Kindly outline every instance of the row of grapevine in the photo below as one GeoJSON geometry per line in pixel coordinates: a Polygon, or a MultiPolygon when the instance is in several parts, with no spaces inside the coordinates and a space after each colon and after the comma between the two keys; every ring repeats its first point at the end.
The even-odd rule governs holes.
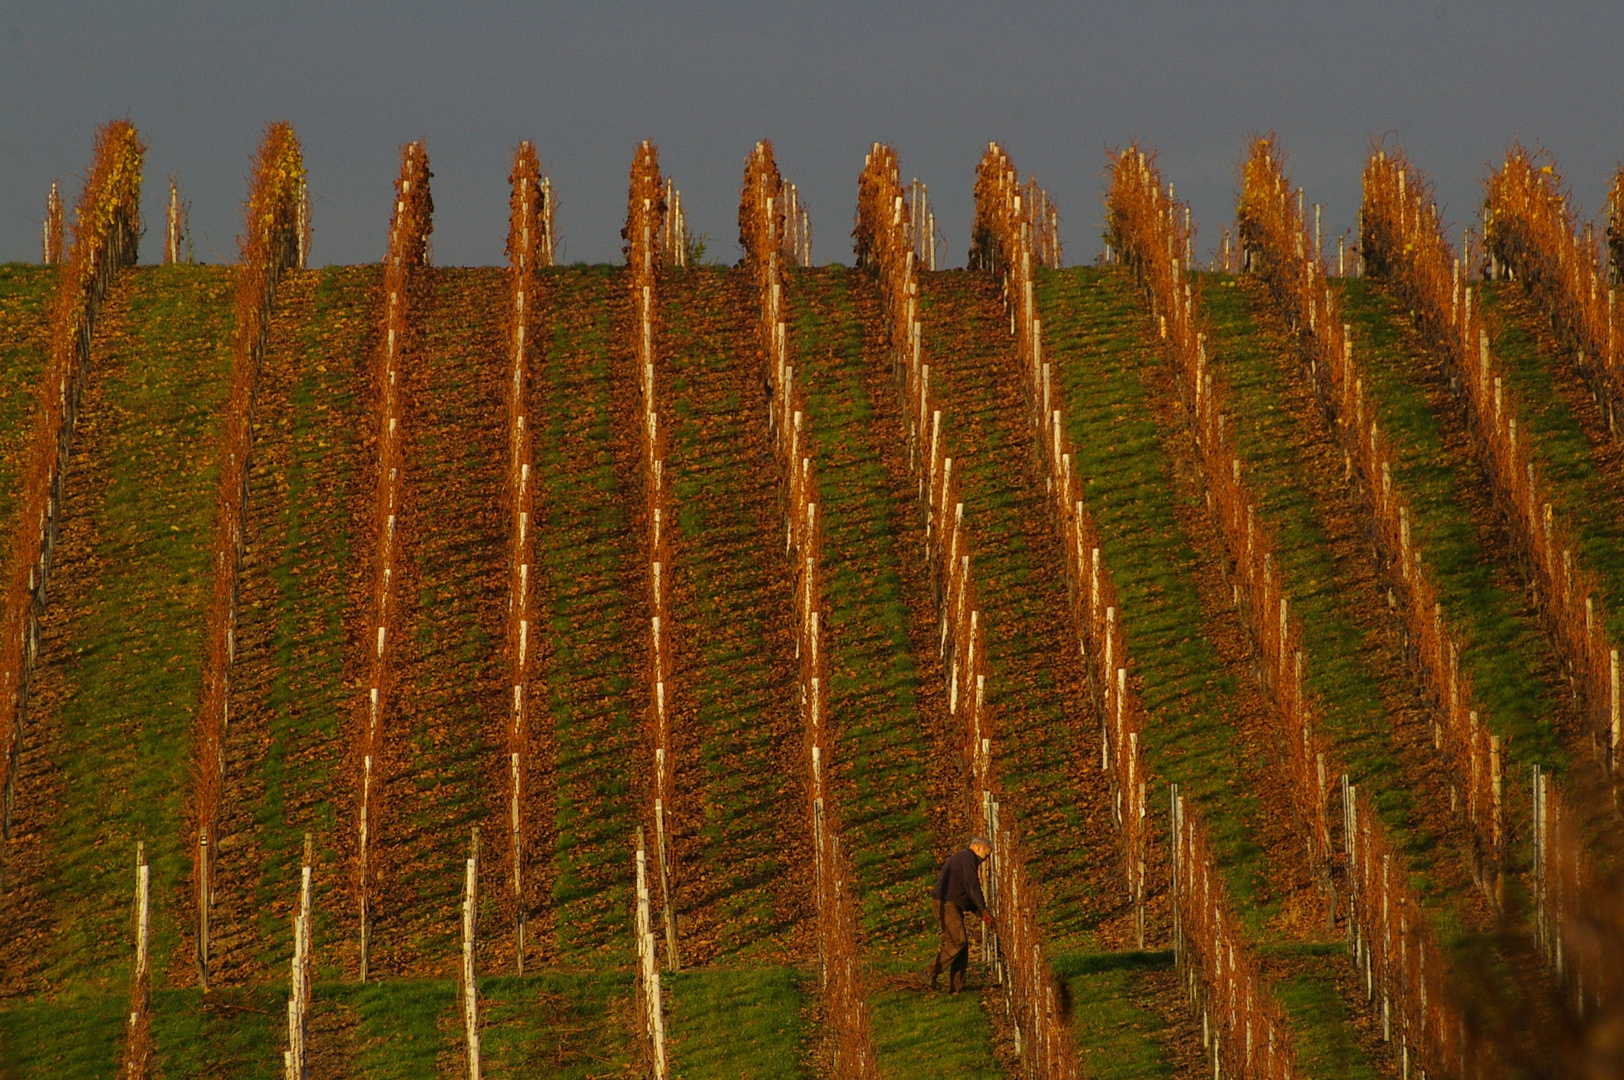
{"type": "Polygon", "coordinates": [[[638,148],[631,168],[627,225],[624,230],[631,288],[637,317],[637,359],[642,407],[640,430],[646,499],[646,547],[650,592],[649,685],[652,782],[647,814],[655,839],[655,862],[660,885],[667,965],[677,968],[678,958],[673,895],[676,873],[667,812],[672,805],[673,765],[670,724],[673,707],[672,663],[673,633],[668,604],[671,586],[669,478],[666,474],[666,431],[661,422],[655,356],[657,290],[660,265],[673,259],[667,225],[671,217],[665,182],[660,175],[657,147],[645,140],[638,148]]]}
{"type": "Polygon", "coordinates": [[[216,857],[210,843],[217,840],[220,803],[225,778],[231,671],[236,654],[239,586],[247,539],[245,534],[257,388],[277,284],[283,270],[297,263],[297,207],[305,179],[301,148],[290,124],[282,122],[268,125],[253,166],[236,285],[236,315],[232,344],[232,363],[221,452],[213,547],[213,588],[204,628],[205,644],[202,687],[195,723],[193,882],[196,907],[196,958],[200,986],[208,987],[210,976],[210,921],[216,857]]]}
{"type": "Polygon", "coordinates": [[[376,368],[377,435],[377,485],[374,514],[376,557],[373,569],[372,610],[367,705],[359,739],[360,779],[356,881],[360,931],[360,980],[368,979],[371,928],[373,919],[372,892],[381,870],[375,848],[382,806],[382,761],[390,693],[394,623],[402,538],[397,522],[402,507],[405,461],[399,388],[400,362],[409,329],[409,290],[415,278],[413,271],[427,264],[427,237],[432,229],[433,204],[429,186],[431,174],[425,145],[419,141],[403,145],[383,277],[384,316],[381,353],[376,368]]]}
{"type": "MultiPolygon", "coordinates": [[[[1039,186],[1035,178],[1029,177],[1025,185],[1020,184],[1010,168],[1001,173],[994,162],[1001,162],[1008,168],[1009,156],[995,143],[991,143],[978,168],[976,187],[976,215],[972,225],[972,241],[968,261],[969,268],[1007,274],[1013,253],[1007,244],[1014,243],[1013,236],[1002,231],[1001,208],[1007,203],[1020,206],[1018,221],[1024,222],[1029,257],[1034,266],[1047,269],[1060,269],[1063,255],[1060,239],[1058,208],[1047,190],[1039,186]],[[982,195],[990,183],[1001,193],[995,197],[982,195]]],[[[1012,334],[1020,333],[1012,321],[1012,334]]]]}
{"type": "Polygon", "coordinates": [[[1148,832],[1147,783],[1142,752],[1144,711],[1137,687],[1129,680],[1128,659],[1116,588],[1109,568],[1103,562],[1098,526],[1080,498],[1082,480],[1073,473],[1074,457],[1064,434],[1063,413],[1054,390],[1050,365],[1042,359],[1041,322],[1036,304],[1034,271],[1041,265],[1033,238],[1042,224],[1036,210],[1050,202],[1036,203],[1018,181],[1016,168],[1001,147],[992,142],[979,165],[975,187],[975,263],[999,274],[1024,381],[1033,434],[1046,469],[1052,511],[1063,537],[1073,622],[1101,721],[1101,766],[1110,778],[1114,799],[1114,819],[1121,832],[1126,890],[1135,907],[1137,938],[1143,944],[1148,832]]]}
{"type": "MultiPolygon", "coordinates": [[[[668,602],[670,592],[669,479],[666,473],[666,430],[661,423],[655,361],[656,295],[661,264],[679,264],[672,250],[674,214],[668,203],[668,184],[660,175],[657,147],[645,140],[636,150],[630,173],[627,222],[623,234],[636,320],[636,357],[641,403],[640,441],[647,506],[646,562],[649,568],[650,610],[648,727],[651,747],[650,801],[644,815],[655,836],[655,869],[659,880],[666,963],[673,970],[679,965],[673,893],[675,882],[674,851],[667,814],[672,804],[673,766],[670,719],[674,711],[671,679],[673,638],[668,602]]],[[[640,829],[638,855],[638,911],[639,989],[654,1076],[663,1080],[667,1070],[659,973],[654,951],[642,834],[640,829]]]]}
{"type": "MultiPolygon", "coordinates": [[[[1275,542],[1225,427],[1221,398],[1223,389],[1209,372],[1198,296],[1189,277],[1189,215],[1162,184],[1154,159],[1132,145],[1114,159],[1107,217],[1114,244],[1144,290],[1174,364],[1180,393],[1192,415],[1197,449],[1210,507],[1232,560],[1232,584],[1263,663],[1261,676],[1279,719],[1292,799],[1323,883],[1329,888],[1334,857],[1329,820],[1329,777],[1340,771],[1321,736],[1318,709],[1305,693],[1301,627],[1293,618],[1274,554],[1275,542]]],[[[1494,1069],[1487,1051],[1471,1037],[1452,995],[1440,952],[1401,864],[1395,864],[1384,829],[1367,799],[1360,799],[1355,786],[1344,783],[1344,854],[1347,867],[1349,926],[1356,963],[1364,965],[1370,993],[1380,992],[1385,1036],[1398,1035],[1398,1056],[1407,1072],[1413,1053],[1427,1073],[1476,1078],[1494,1069]]]]}
{"type": "Polygon", "coordinates": [[[1037,922],[1037,900],[1026,870],[1014,813],[1001,805],[994,764],[995,717],[987,702],[985,628],[977,603],[970,534],[951,458],[945,454],[944,412],[930,385],[931,366],[924,354],[919,310],[919,279],[908,209],[895,151],[876,143],[867,157],[859,185],[859,218],[856,236],[859,265],[877,272],[897,387],[902,400],[910,462],[918,474],[928,553],[937,575],[943,643],[947,657],[950,711],[964,720],[971,755],[973,788],[988,836],[993,842],[991,904],[1001,969],[1007,967],[1006,998],[1014,1024],[1017,1047],[1032,1074],[1045,1080],[1077,1076],[1071,1029],[1059,1007],[1037,922]]]}
{"type": "MultiPolygon", "coordinates": [[[[1597,400],[1606,406],[1610,428],[1617,430],[1616,413],[1624,398],[1624,372],[1617,345],[1616,258],[1608,253],[1624,241],[1618,226],[1618,198],[1624,187],[1624,168],[1616,175],[1606,235],[1599,243],[1592,228],[1581,231],[1560,177],[1552,166],[1515,144],[1501,168],[1490,177],[1483,215],[1486,246],[1499,265],[1506,266],[1547,312],[1563,346],[1573,350],[1597,400]]],[[[1589,974],[1594,995],[1617,988],[1595,982],[1596,973],[1586,961],[1597,947],[1590,941],[1576,949],[1570,942],[1606,923],[1595,917],[1599,888],[1576,815],[1567,808],[1568,797],[1536,768],[1534,780],[1534,855],[1536,918],[1541,946],[1560,977],[1574,983],[1582,1007],[1584,978],[1589,974]],[[1576,951],[1580,962],[1569,963],[1576,951]]],[[[1610,660],[1608,695],[1617,699],[1617,663],[1610,660]]],[[[1618,768],[1616,735],[1614,768],[1618,768]]]]}
{"type": "Polygon", "coordinates": [[[1237,210],[1237,231],[1247,267],[1265,282],[1294,330],[1321,404],[1337,422],[1334,430],[1367,491],[1377,544],[1395,574],[1401,614],[1417,661],[1423,694],[1435,714],[1433,745],[1463,791],[1467,817],[1475,842],[1474,873],[1491,899],[1500,896],[1496,883],[1504,859],[1507,830],[1504,822],[1500,740],[1480,718],[1477,698],[1468,676],[1460,670],[1461,643],[1446,623],[1438,587],[1419,547],[1412,542],[1409,500],[1393,479],[1393,456],[1376,417],[1365,374],[1355,355],[1349,326],[1342,321],[1339,298],[1327,283],[1327,267],[1309,237],[1308,226],[1284,169],[1284,159],[1277,142],[1263,136],[1252,143],[1244,169],[1243,188],[1237,210]]]}
{"type": "Polygon", "coordinates": [[[1175,961],[1181,970],[1192,1009],[1201,1016],[1203,1029],[1212,1033],[1211,1051],[1214,1074],[1265,1080],[1288,1080],[1297,1074],[1296,1048],[1286,1016],[1262,972],[1259,958],[1248,945],[1199,816],[1173,784],[1170,793],[1172,905],[1175,961]]]}
{"type": "MultiPolygon", "coordinates": [[[[1400,297],[1415,311],[1415,323],[1460,386],[1479,458],[1538,597],[1547,625],[1565,658],[1599,744],[1606,745],[1614,772],[1620,765],[1621,725],[1618,648],[1608,635],[1592,575],[1581,566],[1568,530],[1547,498],[1526,428],[1519,437],[1519,415],[1525,410],[1498,374],[1481,308],[1450,251],[1427,182],[1401,151],[1389,154],[1384,148],[1372,156],[1364,172],[1363,241],[1371,274],[1387,277],[1400,297]]],[[[1597,1000],[1612,1000],[1621,989],[1619,973],[1593,935],[1580,934],[1590,942],[1586,948],[1569,947],[1566,959],[1571,976],[1597,1000]]],[[[1535,869],[1543,881],[1585,876],[1582,871],[1546,863],[1535,869]]],[[[1578,930],[1576,907],[1555,911],[1557,925],[1578,930]]],[[[1570,904],[1585,906],[1599,901],[1573,891],[1563,895],[1570,904]]],[[[1545,844],[1540,853],[1547,860],[1556,858],[1565,845],[1545,844]]],[[[1505,227],[1498,214],[1493,229],[1505,227]]]]}
{"type": "Polygon", "coordinates": [[[32,430],[23,452],[17,517],[0,623],[0,784],[4,790],[4,806],[0,813],[0,834],[9,838],[17,765],[39,639],[39,623],[47,601],[47,588],[63,502],[64,475],[70,459],[74,430],[89,364],[91,335],[96,314],[117,269],[135,263],[141,227],[139,202],[145,146],[131,123],[118,119],[97,130],[94,159],[75,209],[72,245],[59,275],[50,317],[50,346],[32,430]]]}
{"type": "Polygon", "coordinates": [[[1604,243],[1591,228],[1581,229],[1559,174],[1539,156],[1514,143],[1501,167],[1489,176],[1483,213],[1485,246],[1498,265],[1509,269],[1540,303],[1549,316],[1563,346],[1575,352],[1598,400],[1604,403],[1611,429],[1617,430],[1617,411],[1624,406],[1624,357],[1620,356],[1614,325],[1618,315],[1615,289],[1608,279],[1608,261],[1604,243]]]}
{"type": "Polygon", "coordinates": [[[808,438],[812,422],[804,389],[797,384],[784,315],[783,263],[786,223],[791,207],[770,143],[758,143],[746,163],[740,197],[740,238],[758,293],[761,350],[772,394],[770,418],[786,496],[786,549],[795,562],[797,654],[800,660],[801,714],[807,749],[809,809],[813,836],[814,886],[824,1022],[832,1034],[833,1074],[862,1080],[876,1076],[868,1004],[858,963],[857,910],[851,863],[843,842],[841,820],[828,787],[836,767],[826,716],[830,665],[821,633],[824,622],[823,529],[819,514],[818,477],[808,438]]]}
{"type": "Polygon", "coordinates": [[[542,224],[549,217],[548,192],[543,189],[540,166],[533,146],[526,140],[517,148],[511,173],[510,224],[507,241],[512,308],[510,333],[511,373],[507,387],[507,421],[509,440],[506,492],[511,525],[508,565],[509,600],[503,653],[512,690],[507,729],[509,758],[508,829],[511,852],[511,894],[517,972],[524,973],[526,913],[524,866],[526,852],[525,793],[531,765],[529,760],[532,663],[538,651],[529,640],[536,629],[531,569],[534,564],[534,512],[532,427],[527,415],[529,365],[526,352],[538,288],[536,268],[550,257],[542,224]]]}
{"type": "MultiPolygon", "coordinates": [[[[1042,323],[1035,299],[1035,270],[1044,264],[1035,241],[1055,209],[1046,196],[1035,199],[1031,182],[1023,189],[1009,156],[994,142],[983,157],[976,184],[976,237],[983,246],[976,254],[979,263],[1001,271],[1005,301],[1011,313],[1033,434],[1046,469],[1052,516],[1063,535],[1073,623],[1101,719],[1102,765],[1111,778],[1123,851],[1127,891],[1135,906],[1139,948],[1143,948],[1148,836],[1147,773],[1142,756],[1143,704],[1129,674],[1129,656],[1110,567],[1103,558],[1099,526],[1080,496],[1085,479],[1077,470],[1052,372],[1042,353],[1042,323]]],[[[1217,1033],[1212,1046],[1214,1064],[1230,1075],[1285,1080],[1296,1073],[1296,1058],[1288,1024],[1243,936],[1207,842],[1205,826],[1174,790],[1171,808],[1174,947],[1194,1008],[1217,1033]]]]}

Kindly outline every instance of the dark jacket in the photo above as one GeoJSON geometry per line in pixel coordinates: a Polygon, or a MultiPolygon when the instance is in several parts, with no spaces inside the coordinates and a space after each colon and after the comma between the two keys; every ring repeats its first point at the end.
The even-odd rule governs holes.
{"type": "Polygon", "coordinates": [[[986,907],[978,875],[978,867],[983,860],[971,849],[966,847],[953,854],[943,864],[937,882],[931,891],[932,899],[953,903],[962,913],[985,913],[986,907]]]}

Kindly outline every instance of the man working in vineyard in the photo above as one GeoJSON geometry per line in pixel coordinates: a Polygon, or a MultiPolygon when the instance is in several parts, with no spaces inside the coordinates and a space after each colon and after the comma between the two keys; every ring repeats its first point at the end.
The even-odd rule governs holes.
{"type": "Polygon", "coordinates": [[[964,916],[980,914],[985,923],[991,923],[979,880],[979,866],[991,853],[991,844],[986,838],[978,836],[946,860],[930,893],[941,932],[941,946],[927,973],[932,990],[937,988],[939,975],[945,967],[950,973],[950,992],[956,994],[963,988],[969,961],[969,943],[964,916]]]}

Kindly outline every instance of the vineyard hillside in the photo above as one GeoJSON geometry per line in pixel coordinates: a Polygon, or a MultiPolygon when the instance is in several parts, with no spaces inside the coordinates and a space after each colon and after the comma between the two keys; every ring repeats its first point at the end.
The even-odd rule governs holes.
{"type": "MultiPolygon", "coordinates": [[[[136,264],[115,212],[85,216],[51,266],[0,265],[0,535],[6,536],[6,804],[0,852],[0,1077],[1042,1078],[1478,1078],[1562,1075],[1624,1008],[1615,959],[1620,713],[1617,635],[1624,620],[1624,470],[1605,362],[1579,352],[1544,279],[1499,256],[1454,262],[1406,158],[1372,156],[1359,253],[1331,274],[1274,145],[1251,144],[1232,242],[1203,254],[1152,153],[1113,153],[1101,251],[1062,250],[1059,210],[994,144],[978,173],[969,269],[940,269],[929,195],[876,143],[858,182],[855,256],[813,262],[809,210],[761,143],[745,166],[738,265],[699,264],[678,191],[646,142],[632,164],[624,264],[554,266],[553,190],[528,142],[516,151],[505,267],[434,266],[427,148],[404,146],[381,264],[306,268],[309,205],[297,144],[286,125],[269,127],[245,211],[261,230],[236,265],[136,264]],[[940,931],[930,892],[944,858],[985,834],[987,918],[971,913],[966,991],[929,983],[940,931]]],[[[145,148],[108,128],[85,205],[125,206],[117,180],[145,148]]]]}

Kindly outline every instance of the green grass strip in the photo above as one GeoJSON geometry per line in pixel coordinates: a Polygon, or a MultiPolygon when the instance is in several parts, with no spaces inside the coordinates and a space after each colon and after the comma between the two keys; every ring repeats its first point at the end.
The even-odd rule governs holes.
{"type": "Polygon", "coordinates": [[[167,1077],[230,1077],[234,1080],[276,1080],[284,1076],[282,1054],[287,1047],[286,1024],[286,991],[270,986],[250,988],[214,988],[206,996],[192,988],[161,991],[153,995],[151,1028],[156,1072],[167,1077]]]}
{"type": "Polygon", "coordinates": [[[1343,1077],[1349,1080],[1372,1080],[1389,1074],[1369,1059],[1355,1040],[1344,1000],[1336,990],[1337,968],[1345,969],[1348,962],[1345,948],[1335,948],[1332,952],[1318,956],[1299,953],[1293,975],[1275,980],[1273,986],[1275,997],[1291,1019],[1296,1037],[1297,1060],[1301,1075],[1317,1077],[1343,1077]]]}
{"type": "Polygon", "coordinates": [[[0,1013],[0,1075],[9,1078],[50,1078],[54,1080],[94,1080],[112,1077],[124,1039],[124,1027],[129,1001],[127,990],[120,993],[71,993],[52,998],[16,1003],[0,1013]]]}
{"type": "MultiPolygon", "coordinates": [[[[517,1080],[534,1077],[582,1080],[629,1075],[643,1052],[634,1034],[634,987],[631,973],[596,970],[547,972],[531,975],[480,979],[482,1073],[489,1080],[517,1080]]],[[[460,1030],[452,1036],[454,1050],[462,1050],[460,1030]]],[[[668,993],[668,1029],[674,1006],[668,993]]]]}
{"type": "Polygon", "coordinates": [[[97,332],[103,400],[98,462],[69,480],[81,485],[104,477],[106,488],[92,506],[93,566],[59,563],[58,572],[94,573],[95,586],[77,609],[67,613],[69,631],[60,653],[45,662],[60,664],[65,693],[58,710],[63,809],[47,828],[54,871],[46,886],[60,929],[40,976],[51,986],[86,985],[109,990],[124,989],[133,952],[129,929],[135,843],[144,838],[152,871],[154,971],[163,974],[181,940],[177,910],[190,874],[185,818],[193,751],[192,724],[200,678],[203,615],[211,579],[210,561],[220,422],[227,383],[234,280],[230,267],[170,267],[129,270],[126,318],[116,329],[105,316],[97,332]]]}
{"type": "Polygon", "coordinates": [[[765,1080],[769,1078],[799,1078],[813,1076],[805,1048],[810,1032],[809,1006],[816,993],[816,974],[787,967],[749,968],[713,967],[663,975],[667,1011],[666,1027],[673,1080],[765,1080]]]}
{"type": "Polygon", "coordinates": [[[1412,533],[1439,588],[1448,623],[1462,639],[1461,667],[1471,680],[1487,724],[1497,733],[1512,736],[1508,752],[1515,762],[1561,765],[1566,758],[1552,728],[1552,718],[1563,709],[1553,682],[1541,676],[1552,664],[1549,644],[1525,595],[1503,568],[1497,573],[1480,531],[1467,512],[1469,489],[1483,487],[1482,474],[1475,461],[1446,445],[1443,428],[1417,375],[1428,358],[1406,331],[1407,315],[1394,300],[1363,278],[1340,280],[1343,317],[1354,327],[1357,354],[1368,379],[1366,401],[1374,407],[1393,456],[1394,483],[1409,498],[1412,533]]]}
{"type": "Polygon", "coordinates": [[[1575,554],[1583,566],[1596,576],[1607,616],[1606,627],[1615,641],[1624,638],[1624,496],[1599,467],[1580,422],[1566,402],[1552,370],[1553,359],[1543,356],[1533,330],[1507,301],[1507,293],[1520,286],[1483,282],[1480,289],[1485,314],[1499,316],[1500,327],[1490,346],[1500,365],[1507,390],[1520,401],[1519,423],[1530,433],[1537,466],[1558,516],[1565,519],[1579,548],[1575,554]]]}
{"type": "MultiPolygon", "coordinates": [[[[354,1065],[366,1080],[411,1080],[428,1075],[439,1075],[440,1058],[464,1053],[458,985],[454,980],[391,980],[316,986],[312,992],[324,1007],[347,1006],[357,1017],[354,1065]]],[[[464,1072],[455,1067],[453,1075],[464,1072]]]]}
{"type": "MultiPolygon", "coordinates": [[[[989,1023],[979,995],[969,991],[956,995],[923,992],[909,988],[871,991],[869,1000],[876,1057],[882,1076],[895,1080],[952,1076],[969,1080],[1001,1078],[1006,1075],[991,1056],[989,1023]]],[[[992,1007],[1002,1008],[1001,1000],[992,1007]]]]}
{"type": "Polygon", "coordinates": [[[1063,954],[1051,958],[1057,976],[1064,980],[1070,995],[1078,1060],[1086,1074],[1099,1080],[1145,1080],[1175,1076],[1175,1068],[1162,1051],[1162,1041],[1171,1034],[1161,1015],[1133,1000],[1145,972],[1171,970],[1174,961],[1170,952],[1063,954]]]}

